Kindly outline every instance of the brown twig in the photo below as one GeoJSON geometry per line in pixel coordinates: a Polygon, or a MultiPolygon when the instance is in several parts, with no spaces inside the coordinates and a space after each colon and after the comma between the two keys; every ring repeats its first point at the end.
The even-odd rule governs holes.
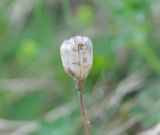
{"type": "Polygon", "coordinates": [[[80,103],[80,107],[82,119],[83,124],[84,128],[84,131],[86,135],[91,135],[91,129],[90,122],[88,118],[84,103],[83,96],[83,88],[84,80],[77,80],[76,84],[77,83],[78,94],[80,103]]]}

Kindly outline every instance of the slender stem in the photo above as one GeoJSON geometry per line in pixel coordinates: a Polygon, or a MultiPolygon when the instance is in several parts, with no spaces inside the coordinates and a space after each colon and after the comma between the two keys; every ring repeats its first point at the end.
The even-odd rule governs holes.
{"type": "Polygon", "coordinates": [[[91,129],[90,122],[88,118],[84,103],[83,96],[83,85],[84,81],[82,80],[78,80],[77,82],[78,96],[79,94],[80,107],[82,119],[83,124],[84,128],[84,131],[86,135],[91,135],[91,129]]]}

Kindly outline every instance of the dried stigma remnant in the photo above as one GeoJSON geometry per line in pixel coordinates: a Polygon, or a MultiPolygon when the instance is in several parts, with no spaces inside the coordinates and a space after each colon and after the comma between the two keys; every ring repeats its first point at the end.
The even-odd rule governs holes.
{"type": "Polygon", "coordinates": [[[84,80],[88,75],[92,67],[93,52],[93,48],[91,40],[87,37],[83,37],[77,36],[76,37],[72,37],[72,38],[63,42],[60,49],[62,62],[65,72],[67,73],[75,79],[78,80],[84,80]]]}

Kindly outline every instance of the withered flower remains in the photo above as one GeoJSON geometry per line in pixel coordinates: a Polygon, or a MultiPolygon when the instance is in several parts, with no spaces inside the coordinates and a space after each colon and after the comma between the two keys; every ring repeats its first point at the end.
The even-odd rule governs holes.
{"type": "Polygon", "coordinates": [[[80,103],[80,106],[84,129],[86,135],[91,135],[91,132],[90,123],[88,119],[84,104],[83,97],[83,86],[85,78],[87,77],[92,67],[93,52],[93,48],[91,40],[87,37],[75,36],[77,37],[72,37],[72,38],[63,42],[60,49],[62,62],[65,72],[71,76],[75,81],[76,79],[76,84],[77,86],[80,103]]]}
{"type": "Polygon", "coordinates": [[[83,37],[77,36],[76,37],[72,37],[72,38],[63,42],[60,49],[62,62],[65,72],[69,74],[71,76],[76,79],[80,79],[81,80],[85,79],[88,75],[91,69],[92,65],[93,53],[93,49],[91,40],[87,37],[83,37]]]}

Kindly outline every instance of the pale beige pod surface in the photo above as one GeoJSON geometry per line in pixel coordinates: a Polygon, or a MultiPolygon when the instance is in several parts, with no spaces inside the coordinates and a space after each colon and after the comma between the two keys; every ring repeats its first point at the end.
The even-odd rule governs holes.
{"type": "Polygon", "coordinates": [[[88,75],[92,67],[93,55],[93,48],[92,43],[90,39],[91,38],[85,37],[75,36],[77,37],[72,37],[72,38],[63,42],[60,49],[62,62],[65,72],[69,74],[71,76],[76,79],[81,79],[81,80],[85,79],[88,75]]]}

